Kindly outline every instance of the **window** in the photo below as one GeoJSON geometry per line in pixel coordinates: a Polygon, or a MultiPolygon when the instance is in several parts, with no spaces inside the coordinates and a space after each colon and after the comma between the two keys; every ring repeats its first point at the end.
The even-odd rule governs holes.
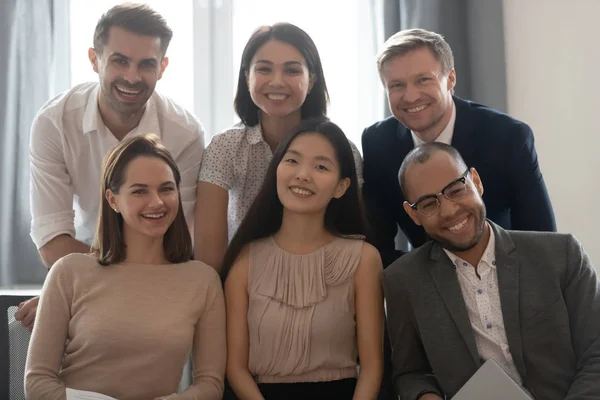
{"type": "MultiPolygon", "coordinates": [[[[301,2],[286,0],[144,0],[164,17],[175,32],[168,51],[169,65],[156,89],[198,114],[210,137],[237,121],[232,105],[242,50],[250,35],[258,26],[283,21],[294,23],[307,32],[315,42],[320,54],[331,99],[328,115],[360,149],[360,135],[363,129],[383,116],[383,90],[377,76],[374,57],[378,40],[370,0],[305,0],[301,2]]],[[[75,84],[98,79],[91,67],[87,55],[88,49],[92,44],[94,28],[102,13],[121,1],[109,0],[71,0],[70,6],[71,24],[71,82],[75,84]]]]}

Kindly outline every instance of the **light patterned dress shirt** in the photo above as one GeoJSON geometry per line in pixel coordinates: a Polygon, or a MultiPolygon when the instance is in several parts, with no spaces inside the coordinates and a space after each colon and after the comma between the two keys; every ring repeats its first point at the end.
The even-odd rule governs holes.
{"type": "Polygon", "coordinates": [[[493,359],[516,382],[522,386],[522,379],[514,363],[507,340],[501,307],[497,275],[495,253],[495,236],[492,228],[488,226],[490,233],[489,242],[476,269],[470,264],[444,248],[444,250],[450,259],[456,267],[457,276],[468,313],[476,342],[478,353],[482,361],[493,359]]]}

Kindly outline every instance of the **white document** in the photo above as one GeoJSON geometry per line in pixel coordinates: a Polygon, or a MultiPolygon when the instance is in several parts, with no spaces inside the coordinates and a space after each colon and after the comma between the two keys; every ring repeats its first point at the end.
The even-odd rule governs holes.
{"type": "Polygon", "coordinates": [[[531,400],[531,397],[496,363],[489,358],[465,384],[451,400],[531,400]]]}
{"type": "Polygon", "coordinates": [[[103,394],[94,392],[78,390],[67,388],[66,393],[67,400],[118,400],[114,398],[103,394]]]}

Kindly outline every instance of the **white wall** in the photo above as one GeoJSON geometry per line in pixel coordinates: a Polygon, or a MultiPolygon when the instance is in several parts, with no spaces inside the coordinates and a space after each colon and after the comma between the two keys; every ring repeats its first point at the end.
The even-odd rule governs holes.
{"type": "Polygon", "coordinates": [[[509,114],[530,124],[534,132],[541,166],[556,214],[559,232],[572,232],[582,242],[596,269],[600,272],[600,70],[600,35],[598,31],[600,11],[600,0],[504,0],[505,45],[507,69],[508,110],[509,114]]]}

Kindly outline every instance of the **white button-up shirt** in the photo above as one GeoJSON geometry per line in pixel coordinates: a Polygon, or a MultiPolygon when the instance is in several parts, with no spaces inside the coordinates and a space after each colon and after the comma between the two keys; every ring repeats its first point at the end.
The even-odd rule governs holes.
{"type": "MultiPolygon", "coordinates": [[[[455,125],[456,115],[456,108],[454,102],[452,102],[452,111],[451,118],[446,126],[442,132],[438,136],[434,141],[451,145],[455,125]]],[[[418,135],[417,133],[411,130],[411,135],[413,140],[414,148],[425,143],[418,135]]]]}
{"type": "Polygon", "coordinates": [[[495,238],[493,230],[490,226],[490,239],[476,270],[473,266],[445,249],[447,255],[456,267],[456,272],[468,313],[474,334],[479,355],[482,360],[492,359],[502,367],[508,375],[520,385],[522,385],[522,380],[512,358],[507,340],[502,314],[498,283],[495,256],[495,238]]]}
{"type": "MultiPolygon", "coordinates": [[[[32,124],[30,147],[30,170],[31,236],[38,249],[60,234],[68,234],[87,244],[91,244],[95,233],[100,200],[101,176],[101,166],[105,154],[119,142],[104,124],[98,108],[98,97],[101,86],[97,83],[86,83],[79,85],[47,102],[38,113],[32,124]]],[[[157,134],[166,148],[170,151],[180,170],[182,179],[180,187],[183,208],[189,225],[192,229],[197,180],[204,144],[204,133],[200,123],[194,115],[155,91],[148,101],[139,125],[127,134],[125,138],[151,133],[157,134]]]]}
{"type": "MultiPolygon", "coordinates": [[[[207,147],[202,163],[198,180],[214,184],[228,191],[229,196],[228,213],[228,239],[231,240],[261,188],[270,162],[274,154],[264,139],[260,125],[249,127],[240,122],[225,131],[214,136],[207,147]]],[[[355,145],[349,140],[353,152],[359,186],[362,185],[362,158],[355,145]]]]}

